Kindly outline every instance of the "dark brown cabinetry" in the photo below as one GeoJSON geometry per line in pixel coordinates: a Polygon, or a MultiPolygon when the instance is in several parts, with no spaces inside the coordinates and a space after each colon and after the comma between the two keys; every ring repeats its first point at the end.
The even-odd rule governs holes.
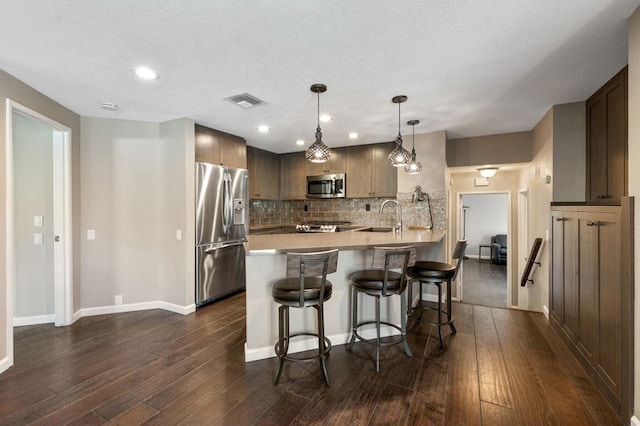
{"type": "Polygon", "coordinates": [[[280,155],[280,199],[285,200],[297,200],[306,198],[306,165],[307,161],[304,152],[297,152],[293,153],[285,154],[280,155]]]}
{"type": "Polygon", "coordinates": [[[627,95],[627,69],[626,67],[615,76],[586,101],[587,137],[587,200],[589,204],[612,205],[620,205],[620,198],[627,195],[627,124],[628,120],[627,95]]]}
{"type": "Polygon", "coordinates": [[[346,153],[346,148],[332,148],[330,156],[328,161],[324,163],[314,163],[307,160],[306,165],[307,175],[319,175],[341,173],[345,173],[346,153]]]}
{"type": "Polygon", "coordinates": [[[279,193],[279,175],[280,163],[278,155],[264,150],[248,146],[247,149],[247,167],[249,171],[249,198],[260,200],[277,200],[279,193]]]}
{"type": "Polygon", "coordinates": [[[353,146],[347,148],[346,166],[347,194],[347,198],[388,197],[396,197],[397,193],[397,170],[388,163],[387,156],[393,149],[395,143],[382,143],[380,144],[353,146]]]}
{"type": "Polygon", "coordinates": [[[195,127],[195,160],[201,162],[206,162],[216,164],[220,164],[231,167],[247,168],[246,142],[243,138],[196,124],[195,127]]]}
{"type": "Polygon", "coordinates": [[[612,404],[622,418],[630,414],[631,400],[632,354],[631,350],[632,334],[631,249],[632,245],[631,230],[631,200],[623,196],[620,206],[553,206],[551,211],[552,229],[552,268],[550,292],[550,319],[599,387],[612,404]]]}

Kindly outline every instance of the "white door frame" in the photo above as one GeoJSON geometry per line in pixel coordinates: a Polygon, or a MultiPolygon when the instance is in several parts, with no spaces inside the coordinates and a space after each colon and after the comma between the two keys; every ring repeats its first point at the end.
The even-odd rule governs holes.
{"type": "Polygon", "coordinates": [[[59,239],[54,245],[54,304],[55,326],[70,325],[73,321],[73,249],[72,216],[71,129],[33,110],[7,98],[6,103],[6,176],[6,221],[5,225],[6,237],[6,279],[7,345],[10,365],[13,365],[13,320],[14,308],[13,294],[15,283],[14,222],[13,145],[13,114],[18,113],[51,126],[53,130],[54,235],[59,239]]]}
{"type": "MultiPolygon", "coordinates": [[[[528,188],[523,188],[518,191],[518,273],[518,277],[521,277],[525,267],[527,260],[529,244],[529,219],[528,215],[529,209],[529,192],[528,188]]],[[[511,301],[515,304],[524,309],[528,308],[528,296],[527,287],[522,287],[518,285],[517,288],[517,301],[511,301]]]]}
{"type": "MultiPolygon", "coordinates": [[[[496,190],[494,191],[465,191],[456,193],[456,200],[458,221],[457,230],[457,239],[463,239],[462,232],[463,208],[462,197],[465,195],[507,194],[507,259],[513,259],[512,233],[514,232],[512,225],[512,195],[510,190],[496,190]]],[[[517,289],[514,291],[514,283],[512,281],[513,261],[507,261],[507,300],[510,307],[514,307],[514,292],[517,296],[517,289]]],[[[458,300],[463,300],[463,279],[458,283],[457,290],[458,300]]]]}

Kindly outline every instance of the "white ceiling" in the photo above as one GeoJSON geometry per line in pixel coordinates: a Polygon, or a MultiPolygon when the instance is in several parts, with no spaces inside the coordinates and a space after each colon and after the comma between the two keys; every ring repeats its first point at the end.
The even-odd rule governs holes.
{"type": "Polygon", "coordinates": [[[244,137],[248,144],[279,153],[300,150],[293,142],[297,139],[313,140],[316,123],[316,95],[309,90],[311,83],[325,83],[329,89],[320,97],[321,111],[335,117],[331,122],[321,124],[326,144],[333,147],[355,144],[345,136],[353,130],[361,134],[358,144],[393,140],[398,130],[398,110],[391,100],[394,95],[408,95],[408,101],[402,105],[402,131],[407,142],[411,130],[406,121],[418,118],[416,133],[446,130],[452,138],[530,130],[553,104],[584,100],[627,63],[627,19],[639,4],[640,0],[405,0],[401,1],[339,0],[226,0],[90,0],[7,0],[0,3],[0,68],[81,115],[159,122],[187,116],[204,125],[244,137]],[[244,110],[222,99],[247,91],[267,104],[244,110]],[[151,82],[139,81],[130,70],[141,63],[159,71],[160,79],[151,82]],[[102,101],[119,105],[117,113],[100,109],[102,101]],[[256,132],[260,123],[272,127],[268,135],[256,132]]]}

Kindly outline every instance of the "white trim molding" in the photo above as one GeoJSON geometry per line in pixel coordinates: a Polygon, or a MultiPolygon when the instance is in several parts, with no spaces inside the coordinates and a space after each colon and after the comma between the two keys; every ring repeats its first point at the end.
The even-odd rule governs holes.
{"type": "Polygon", "coordinates": [[[640,426],[640,418],[639,418],[635,415],[630,419],[631,425],[636,426],[640,426]]]}
{"type": "Polygon", "coordinates": [[[43,315],[24,317],[13,317],[13,327],[32,325],[54,323],[55,321],[55,317],[54,313],[49,315],[43,315]]]}
{"type": "Polygon", "coordinates": [[[0,373],[2,373],[8,369],[12,366],[12,362],[11,362],[9,357],[8,356],[0,360],[0,373]]]}
{"type": "Polygon", "coordinates": [[[154,309],[161,309],[185,315],[195,312],[196,308],[195,304],[183,306],[162,301],[153,301],[149,302],[145,302],[128,304],[94,307],[81,309],[74,314],[74,321],[82,317],[109,314],[147,310],[154,309]]]}

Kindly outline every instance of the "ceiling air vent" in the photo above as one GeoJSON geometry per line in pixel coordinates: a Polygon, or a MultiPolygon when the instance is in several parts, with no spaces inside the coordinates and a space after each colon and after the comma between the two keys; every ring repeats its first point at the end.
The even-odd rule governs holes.
{"type": "Polygon", "coordinates": [[[231,96],[224,99],[244,109],[251,108],[260,105],[265,104],[265,102],[247,93],[243,93],[237,95],[231,96]]]}

